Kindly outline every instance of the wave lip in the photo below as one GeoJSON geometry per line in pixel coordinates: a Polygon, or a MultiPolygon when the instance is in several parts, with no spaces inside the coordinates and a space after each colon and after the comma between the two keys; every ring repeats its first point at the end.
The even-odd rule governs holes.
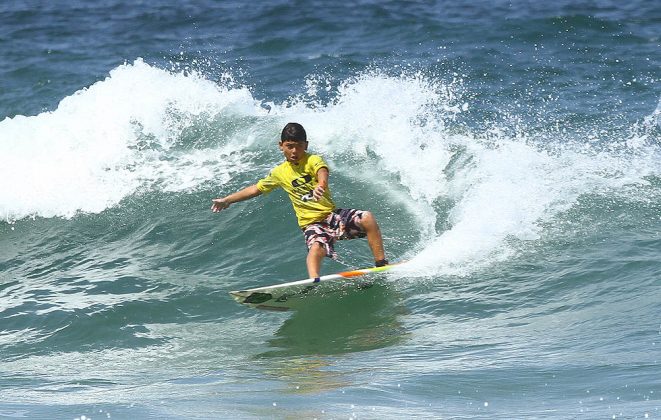
{"type": "Polygon", "coordinates": [[[229,108],[238,107],[243,114],[260,112],[260,107],[245,88],[225,88],[195,74],[175,74],[150,66],[139,59],[131,64],[125,64],[111,71],[109,77],[62,100],[55,111],[32,116],[18,116],[0,121],[0,153],[3,157],[3,164],[0,168],[0,217],[9,221],[31,216],[70,218],[78,212],[97,213],[115,205],[144,186],[157,181],[156,177],[167,171],[162,154],[173,147],[182,133],[194,119],[202,115],[213,116],[229,108]]]}
{"type": "MultiPolygon", "coordinates": [[[[564,212],[576,206],[581,197],[592,195],[628,195],[635,200],[637,192],[649,185],[648,177],[660,176],[659,147],[653,140],[657,132],[658,110],[630,138],[609,134],[608,127],[584,128],[583,132],[564,133],[551,127],[536,133],[515,118],[512,127],[502,122],[485,122],[487,130],[472,128],[461,119],[471,111],[470,94],[456,77],[449,84],[423,72],[403,71],[394,76],[376,69],[345,80],[310,76],[306,95],[290,98],[282,104],[258,102],[247,88],[215,83],[195,73],[171,73],[138,60],[112,70],[109,77],[64,99],[55,111],[31,117],[20,116],[0,122],[0,150],[6,161],[0,172],[0,217],[10,221],[29,216],[70,218],[78,212],[99,213],[140,192],[191,192],[207,187],[227,193],[256,179],[282,158],[276,146],[277,133],[285,122],[298,121],[308,129],[311,150],[327,158],[338,178],[372,191],[396,209],[383,214],[380,220],[398,220],[402,213],[420,240],[409,253],[426,274],[467,275],[491,263],[509,259],[525,241],[537,241],[564,212]]],[[[347,186],[348,202],[361,202],[360,193],[347,186]]]]}

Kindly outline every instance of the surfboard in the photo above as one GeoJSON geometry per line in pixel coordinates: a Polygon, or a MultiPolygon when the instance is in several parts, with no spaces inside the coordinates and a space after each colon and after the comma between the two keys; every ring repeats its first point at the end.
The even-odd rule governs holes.
{"type": "Polygon", "coordinates": [[[322,276],[317,280],[312,278],[250,289],[228,292],[239,303],[258,309],[277,310],[283,311],[294,309],[306,299],[325,296],[332,293],[345,292],[354,289],[364,289],[370,287],[373,283],[356,279],[367,275],[385,272],[403,263],[402,262],[384,266],[359,269],[322,276]]]}

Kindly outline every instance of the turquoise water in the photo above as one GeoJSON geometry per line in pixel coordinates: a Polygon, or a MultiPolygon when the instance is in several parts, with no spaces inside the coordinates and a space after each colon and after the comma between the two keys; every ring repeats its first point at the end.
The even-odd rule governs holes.
{"type": "MultiPolygon", "coordinates": [[[[655,2],[474,2],[468,3],[358,2],[348,6],[314,1],[259,4],[196,2],[128,4],[113,0],[42,5],[32,1],[0,5],[0,317],[0,417],[17,418],[559,418],[658,418],[661,398],[661,165],[659,7],[655,2]],[[279,314],[242,307],[229,298],[228,291],[305,278],[305,245],[286,195],[278,193],[237,204],[219,214],[210,213],[211,199],[250,185],[283,159],[276,142],[283,124],[295,120],[306,126],[312,151],[323,155],[331,167],[331,188],[337,205],[371,209],[379,220],[390,260],[411,260],[402,270],[378,277],[375,287],[318,301],[299,311],[279,314]]],[[[324,274],[371,264],[371,255],[364,240],[337,244],[341,259],[324,263],[324,274]]]]}

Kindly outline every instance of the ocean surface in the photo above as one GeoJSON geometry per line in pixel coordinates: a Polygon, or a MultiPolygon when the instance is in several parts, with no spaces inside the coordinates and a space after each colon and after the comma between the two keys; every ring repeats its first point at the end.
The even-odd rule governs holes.
{"type": "MultiPolygon", "coordinates": [[[[8,1],[0,2],[0,418],[36,419],[395,418],[566,419],[661,418],[661,5],[656,0],[462,1],[268,1],[8,1]],[[234,303],[228,291],[305,278],[305,245],[288,200],[281,190],[212,214],[211,200],[252,184],[284,159],[277,146],[280,130],[290,120],[305,125],[313,152],[323,155],[331,167],[330,187],[337,205],[372,210],[380,223],[390,261],[410,260],[397,271],[375,277],[373,288],[338,294],[294,312],[259,311],[234,303]]],[[[325,262],[324,275],[374,263],[364,239],[338,243],[339,260],[325,262]]]]}

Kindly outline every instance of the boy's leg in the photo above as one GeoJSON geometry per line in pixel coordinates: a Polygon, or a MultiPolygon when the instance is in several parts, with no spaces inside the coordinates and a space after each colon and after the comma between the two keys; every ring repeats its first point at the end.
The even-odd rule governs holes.
{"type": "Polygon", "coordinates": [[[326,255],[326,251],[323,245],[318,242],[314,242],[311,246],[308,253],[306,261],[308,272],[310,278],[316,278],[320,277],[320,271],[323,259],[326,255]]]}
{"type": "Polygon", "coordinates": [[[334,249],[334,243],[336,239],[333,231],[329,224],[331,220],[335,215],[331,213],[326,220],[308,225],[304,230],[305,239],[308,250],[306,261],[307,268],[310,278],[319,278],[323,259],[327,256],[334,259],[336,256],[334,249]]]}
{"type": "Polygon", "coordinates": [[[359,223],[366,234],[369,246],[374,256],[375,262],[385,262],[385,254],[382,236],[377,221],[371,212],[365,210],[359,223]]]}

